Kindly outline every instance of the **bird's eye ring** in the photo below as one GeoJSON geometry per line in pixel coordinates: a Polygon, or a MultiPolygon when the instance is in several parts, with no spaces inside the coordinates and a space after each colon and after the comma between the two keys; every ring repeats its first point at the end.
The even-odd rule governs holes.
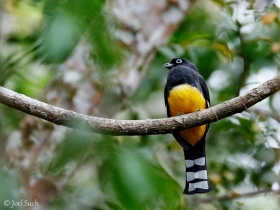
{"type": "Polygon", "coordinates": [[[177,59],[176,62],[177,64],[182,63],[182,60],[181,59],[177,59]]]}

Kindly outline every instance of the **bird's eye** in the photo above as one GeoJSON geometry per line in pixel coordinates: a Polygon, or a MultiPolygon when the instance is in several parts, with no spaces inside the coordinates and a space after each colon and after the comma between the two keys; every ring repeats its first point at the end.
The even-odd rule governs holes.
{"type": "Polygon", "coordinates": [[[177,59],[176,62],[178,64],[182,63],[182,60],[181,59],[177,59]]]}

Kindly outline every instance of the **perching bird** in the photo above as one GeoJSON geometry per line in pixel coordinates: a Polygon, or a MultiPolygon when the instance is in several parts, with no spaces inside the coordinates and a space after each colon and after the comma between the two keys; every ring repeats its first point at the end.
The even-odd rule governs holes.
{"type": "MultiPolygon", "coordinates": [[[[210,100],[209,91],[206,83],[202,76],[199,73],[195,65],[186,59],[184,58],[173,58],[170,63],[165,63],[162,67],[166,67],[169,71],[165,87],[164,94],[165,103],[168,117],[171,117],[199,111],[210,107],[210,100]]],[[[173,135],[178,143],[183,147],[186,167],[186,185],[183,193],[186,194],[206,193],[212,190],[209,184],[206,164],[205,141],[206,135],[210,125],[203,125],[181,131],[174,132],[173,135]]]]}

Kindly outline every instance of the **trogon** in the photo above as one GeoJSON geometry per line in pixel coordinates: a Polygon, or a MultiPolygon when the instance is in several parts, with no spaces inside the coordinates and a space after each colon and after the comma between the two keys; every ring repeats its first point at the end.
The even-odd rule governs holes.
{"type": "MultiPolygon", "coordinates": [[[[209,91],[206,83],[202,76],[199,73],[195,65],[186,59],[184,58],[173,58],[170,63],[167,63],[162,66],[169,70],[164,92],[165,103],[168,117],[171,117],[199,111],[210,107],[210,100],[209,91]]],[[[208,178],[206,163],[205,140],[209,128],[209,124],[180,131],[173,132],[173,135],[176,140],[183,149],[185,158],[186,174],[186,185],[183,193],[191,195],[198,193],[205,193],[211,191],[212,189],[209,183],[208,178]]]]}

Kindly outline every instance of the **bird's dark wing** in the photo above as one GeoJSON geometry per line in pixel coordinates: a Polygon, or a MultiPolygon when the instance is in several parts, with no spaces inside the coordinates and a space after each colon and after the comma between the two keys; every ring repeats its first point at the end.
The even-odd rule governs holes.
{"type": "Polygon", "coordinates": [[[166,84],[164,91],[164,96],[165,104],[167,112],[167,116],[170,117],[170,111],[169,107],[168,100],[169,91],[167,86],[166,84]]]}
{"type": "MultiPolygon", "coordinates": [[[[209,108],[211,106],[210,101],[210,96],[208,88],[206,83],[204,79],[200,74],[199,76],[199,82],[201,86],[204,97],[206,100],[206,108],[209,108]]],[[[205,134],[203,138],[205,138],[207,133],[208,133],[209,128],[210,124],[207,124],[207,126],[205,134]]]]}
{"type": "Polygon", "coordinates": [[[205,98],[207,103],[206,104],[208,109],[210,106],[210,97],[208,88],[206,83],[204,79],[200,74],[199,76],[199,82],[201,86],[203,95],[204,95],[204,99],[205,98]]]}

